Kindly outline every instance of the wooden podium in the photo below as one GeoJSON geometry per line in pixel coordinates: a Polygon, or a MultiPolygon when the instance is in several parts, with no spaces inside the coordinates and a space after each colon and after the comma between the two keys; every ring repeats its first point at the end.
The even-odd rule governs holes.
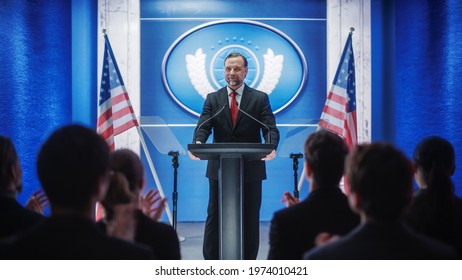
{"type": "Polygon", "coordinates": [[[219,190],[218,189],[219,219],[219,259],[228,260],[239,260],[243,259],[243,235],[242,216],[243,202],[242,198],[243,178],[243,168],[245,160],[259,160],[269,154],[274,148],[274,144],[246,143],[213,143],[209,144],[188,144],[188,150],[202,160],[219,160],[218,176],[219,190]]]}

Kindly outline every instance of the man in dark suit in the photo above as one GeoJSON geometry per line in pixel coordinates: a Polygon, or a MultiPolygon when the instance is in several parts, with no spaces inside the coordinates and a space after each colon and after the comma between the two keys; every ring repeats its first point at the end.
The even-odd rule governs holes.
{"type": "Polygon", "coordinates": [[[26,232],[18,236],[0,249],[2,257],[10,259],[149,259],[154,257],[152,251],[146,248],[117,239],[109,237],[97,228],[94,220],[95,206],[97,201],[103,198],[106,192],[109,172],[109,149],[105,141],[93,130],[77,125],[71,125],[59,129],[53,133],[43,145],[38,155],[37,166],[39,179],[50,202],[51,210],[51,217],[41,222],[26,232]]]}
{"type": "MultiPolygon", "coordinates": [[[[265,141],[274,145],[276,150],[279,140],[279,133],[267,94],[247,86],[244,82],[248,70],[246,58],[242,54],[232,53],[226,57],[224,64],[224,75],[228,85],[216,92],[208,94],[193,137],[193,143],[205,143],[213,130],[213,143],[230,142],[261,143],[263,133],[265,141]],[[253,119],[240,111],[246,112],[258,121],[253,119]],[[264,123],[266,127],[259,123],[264,123]]],[[[244,165],[243,207],[244,259],[256,259],[259,245],[259,215],[261,203],[262,187],[262,180],[266,179],[265,161],[246,161],[244,165]]],[[[205,259],[218,259],[218,163],[215,159],[208,162],[206,175],[209,180],[210,189],[206,223],[204,236],[203,253],[205,259]]],[[[275,149],[262,160],[272,160],[276,154],[275,149]]],[[[198,158],[190,153],[190,157],[194,159],[198,158]]]]}
{"type": "Polygon", "coordinates": [[[325,130],[321,130],[310,135],[307,139],[304,146],[305,164],[305,174],[310,184],[310,194],[305,200],[275,213],[271,222],[269,241],[270,245],[268,259],[302,259],[304,252],[314,247],[316,237],[323,232],[332,235],[344,235],[359,224],[359,217],[351,211],[346,195],[338,187],[344,171],[344,160],[348,152],[348,148],[342,138],[325,130]]]}
{"type": "Polygon", "coordinates": [[[19,159],[12,141],[6,137],[0,136],[0,238],[16,234],[30,227],[43,218],[43,216],[34,212],[24,208],[16,199],[17,194],[21,193],[22,189],[22,171],[20,165],[19,159]]]}
{"type": "Polygon", "coordinates": [[[438,259],[454,259],[458,255],[454,249],[438,241],[426,237],[415,232],[403,222],[405,210],[411,201],[413,181],[413,166],[404,154],[389,144],[375,143],[359,146],[348,156],[346,164],[348,181],[350,188],[349,202],[353,210],[361,216],[361,224],[345,236],[336,241],[313,249],[305,255],[305,259],[333,259],[340,260],[347,259],[360,260],[371,259],[375,260],[438,259]]]}

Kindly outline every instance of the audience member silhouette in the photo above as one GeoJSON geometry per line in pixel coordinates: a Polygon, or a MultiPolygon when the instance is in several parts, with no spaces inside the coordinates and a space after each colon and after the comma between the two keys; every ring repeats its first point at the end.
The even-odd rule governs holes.
{"type": "Polygon", "coordinates": [[[285,209],[275,212],[271,223],[269,239],[270,245],[268,259],[302,259],[304,252],[315,246],[315,237],[324,231],[330,234],[341,235],[345,234],[359,224],[359,217],[352,212],[348,204],[348,199],[338,186],[344,171],[344,161],[349,149],[339,136],[325,130],[321,130],[310,135],[307,139],[304,146],[305,162],[305,175],[310,184],[310,193],[306,199],[285,209]]]}
{"type": "Polygon", "coordinates": [[[97,223],[103,228],[110,225],[113,220],[115,207],[121,204],[125,204],[129,203],[136,204],[136,208],[133,219],[136,221],[134,241],[150,246],[156,254],[158,259],[181,259],[178,236],[171,226],[154,220],[144,214],[140,208],[139,202],[145,182],[143,165],[138,155],[132,151],[127,149],[115,150],[111,155],[111,171],[114,173],[107,196],[102,202],[105,208],[107,215],[103,220],[97,223]]]}
{"type": "Polygon", "coordinates": [[[109,170],[109,149],[105,141],[93,130],[77,125],[70,125],[56,130],[46,141],[40,149],[37,162],[38,177],[50,202],[51,212],[51,217],[42,221],[24,234],[18,235],[9,243],[0,249],[6,258],[15,259],[150,259],[154,257],[153,253],[149,248],[139,245],[132,244],[106,235],[97,227],[94,218],[96,201],[103,198],[107,190],[107,185],[109,170]]]}
{"type": "Polygon", "coordinates": [[[433,136],[424,139],[417,145],[414,152],[415,178],[419,188],[414,194],[412,203],[407,216],[407,222],[417,231],[455,247],[458,251],[460,258],[462,255],[462,200],[455,195],[455,190],[451,177],[455,171],[455,152],[453,147],[450,142],[440,137],[433,136]]]}
{"type": "Polygon", "coordinates": [[[453,248],[438,241],[419,234],[415,232],[403,222],[405,209],[409,205],[412,195],[413,166],[404,154],[389,144],[374,143],[357,146],[347,158],[346,167],[346,174],[350,188],[349,201],[352,208],[360,214],[361,220],[361,225],[354,229],[350,233],[336,241],[310,250],[303,258],[308,259],[357,259],[361,260],[370,259],[391,259],[395,260],[402,259],[455,259],[457,255],[453,248]]]}
{"type": "Polygon", "coordinates": [[[22,231],[30,227],[43,218],[42,216],[32,211],[26,209],[17,201],[16,197],[22,190],[22,172],[19,159],[11,139],[0,135],[0,237],[4,237],[12,235],[22,231]]]}

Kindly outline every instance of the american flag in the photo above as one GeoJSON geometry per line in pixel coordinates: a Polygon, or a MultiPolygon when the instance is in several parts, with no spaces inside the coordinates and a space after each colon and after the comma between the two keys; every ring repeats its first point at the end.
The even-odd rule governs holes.
{"type": "Polygon", "coordinates": [[[136,118],[126,89],[116,61],[108,38],[106,34],[104,34],[105,44],[104,56],[102,73],[99,99],[97,129],[97,133],[101,135],[107,142],[111,150],[115,150],[114,136],[123,132],[134,126],[138,126],[138,122],[136,118]]]}
{"type": "Polygon", "coordinates": [[[332,86],[329,92],[321,117],[319,124],[319,127],[323,128],[339,135],[344,139],[350,149],[357,144],[356,100],[355,69],[354,58],[352,44],[352,32],[350,32],[343,51],[332,86]]]}

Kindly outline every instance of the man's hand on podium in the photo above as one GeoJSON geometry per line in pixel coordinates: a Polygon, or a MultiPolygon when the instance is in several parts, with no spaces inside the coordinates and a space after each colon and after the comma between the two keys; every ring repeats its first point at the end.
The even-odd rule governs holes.
{"type": "Polygon", "coordinates": [[[276,155],[276,151],[274,150],[272,150],[272,152],[264,157],[265,158],[260,159],[265,161],[267,160],[271,160],[274,159],[276,155]]]}
{"type": "MultiPolygon", "coordinates": [[[[200,160],[200,158],[196,156],[189,151],[188,152],[188,156],[193,160],[200,160]]],[[[195,144],[203,144],[199,141],[196,141],[195,144]]]]}

